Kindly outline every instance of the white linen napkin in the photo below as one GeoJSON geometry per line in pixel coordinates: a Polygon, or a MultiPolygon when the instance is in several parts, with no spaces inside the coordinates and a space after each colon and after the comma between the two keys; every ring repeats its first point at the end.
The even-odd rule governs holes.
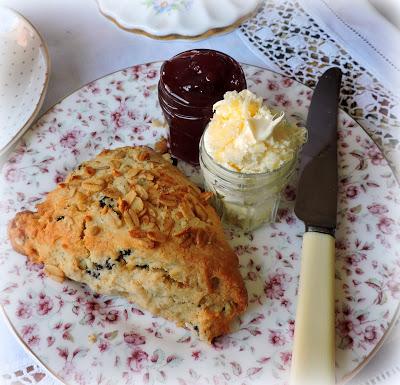
{"type": "MultiPolygon", "coordinates": [[[[364,64],[369,71],[375,75],[377,79],[381,81],[384,86],[395,94],[400,96],[400,31],[384,17],[366,0],[300,0],[301,4],[314,20],[347,50],[353,54],[356,61],[364,64]]],[[[396,5],[400,7],[400,2],[396,5]]]]}

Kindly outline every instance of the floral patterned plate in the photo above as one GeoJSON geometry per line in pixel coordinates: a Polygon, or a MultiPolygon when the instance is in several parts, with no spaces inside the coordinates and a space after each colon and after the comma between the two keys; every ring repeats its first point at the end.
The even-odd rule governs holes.
{"type": "MultiPolygon", "coordinates": [[[[196,384],[282,384],[287,381],[291,357],[299,263],[303,225],[294,217],[295,181],[285,189],[277,221],[252,233],[243,233],[227,227],[226,234],[240,259],[241,269],[249,294],[249,309],[234,326],[234,333],[217,340],[212,347],[201,342],[188,331],[160,318],[155,317],[121,298],[101,296],[89,291],[85,286],[69,281],[60,284],[45,277],[41,266],[29,264],[24,257],[12,251],[6,236],[6,223],[17,211],[32,208],[75,166],[106,148],[132,144],[152,144],[166,132],[157,100],[157,86],[160,62],[128,68],[88,84],[48,111],[24,137],[1,171],[0,182],[0,299],[5,314],[18,336],[32,353],[54,374],[69,384],[99,384],[134,383],[191,385],[196,384]]],[[[345,113],[339,112],[339,173],[340,177],[337,239],[336,292],[337,377],[340,382],[353,375],[379,347],[395,319],[400,297],[400,231],[400,189],[385,159],[364,131],[345,113]]],[[[283,109],[295,119],[304,123],[312,91],[306,87],[280,75],[256,67],[244,66],[249,88],[261,95],[271,104],[283,109]]],[[[178,164],[186,173],[196,180],[200,180],[197,169],[178,164]]]]}

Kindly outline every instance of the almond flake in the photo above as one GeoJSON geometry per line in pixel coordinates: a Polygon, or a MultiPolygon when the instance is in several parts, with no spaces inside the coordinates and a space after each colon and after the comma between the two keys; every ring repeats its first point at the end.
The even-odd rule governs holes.
{"type": "Polygon", "coordinates": [[[143,210],[138,213],[138,217],[140,218],[144,216],[147,212],[147,208],[145,207],[144,206],[143,210]]]}
{"type": "Polygon", "coordinates": [[[117,199],[121,197],[121,192],[113,188],[109,187],[105,189],[101,192],[106,196],[115,199],[117,199]]]}
{"type": "Polygon", "coordinates": [[[114,168],[112,170],[112,174],[114,177],[118,177],[122,175],[122,173],[118,170],[114,168]]]}
{"type": "Polygon", "coordinates": [[[119,196],[118,201],[118,207],[119,211],[123,213],[124,212],[128,210],[130,206],[130,205],[127,201],[122,199],[119,196]]]}
{"type": "Polygon", "coordinates": [[[140,222],[138,216],[134,210],[130,209],[131,210],[128,210],[129,215],[132,221],[134,226],[137,227],[141,226],[140,225],[140,222]]]}
{"type": "Polygon", "coordinates": [[[149,159],[150,157],[150,153],[147,151],[142,151],[138,154],[137,159],[140,161],[144,161],[149,159]]]}
{"type": "Polygon", "coordinates": [[[150,240],[161,243],[165,242],[167,240],[167,236],[161,232],[157,231],[148,231],[147,234],[147,236],[150,240]]]}
{"type": "Polygon", "coordinates": [[[146,238],[146,232],[145,232],[141,230],[134,229],[129,231],[129,235],[133,238],[146,238]]]}
{"type": "Polygon", "coordinates": [[[193,212],[190,207],[186,202],[182,202],[179,204],[179,208],[185,218],[185,219],[189,220],[193,218],[194,218],[194,216],[193,212]]]}
{"type": "Polygon", "coordinates": [[[84,181],[82,184],[82,188],[90,192],[96,192],[101,191],[104,187],[105,184],[103,180],[97,180],[99,181],[94,180],[92,181],[84,181]]]}
{"type": "Polygon", "coordinates": [[[200,199],[204,201],[205,202],[206,202],[214,195],[213,193],[209,191],[204,191],[206,192],[201,192],[200,195],[200,199]]]}
{"type": "Polygon", "coordinates": [[[191,227],[189,226],[182,229],[179,231],[173,234],[174,237],[179,237],[186,234],[190,233],[191,229],[191,227]]]}
{"type": "Polygon", "coordinates": [[[174,222],[171,217],[167,215],[164,220],[163,223],[163,228],[164,232],[165,232],[169,233],[172,229],[173,228],[175,223],[174,222]]]}
{"type": "Polygon", "coordinates": [[[148,199],[148,195],[147,191],[140,185],[138,183],[135,187],[137,193],[143,200],[147,200],[148,199]]]}
{"type": "Polygon", "coordinates": [[[129,212],[127,211],[126,210],[123,214],[123,218],[128,227],[131,228],[135,227],[133,223],[133,221],[129,212]]]}
{"type": "Polygon", "coordinates": [[[176,200],[170,197],[169,194],[161,194],[158,200],[161,204],[166,206],[169,207],[177,207],[177,203],[176,200]]]}
{"type": "Polygon", "coordinates": [[[209,218],[208,217],[207,213],[203,207],[200,205],[198,204],[194,206],[194,210],[196,214],[196,215],[200,220],[205,221],[209,218]]]}
{"type": "Polygon", "coordinates": [[[162,154],[167,153],[168,151],[168,143],[166,139],[165,138],[161,138],[160,140],[156,142],[155,147],[154,147],[156,152],[162,154]]]}
{"type": "Polygon", "coordinates": [[[143,210],[144,206],[142,199],[139,197],[135,197],[131,205],[132,208],[137,212],[141,212],[143,210]]]}
{"type": "Polygon", "coordinates": [[[96,174],[96,169],[92,168],[94,167],[89,166],[85,166],[84,168],[86,173],[91,176],[94,176],[92,175],[96,174]]]}
{"type": "Polygon", "coordinates": [[[143,215],[141,218],[141,223],[144,225],[148,225],[150,222],[149,216],[147,215],[143,215]]]}
{"type": "Polygon", "coordinates": [[[137,168],[132,168],[128,171],[127,171],[125,175],[127,179],[131,179],[133,178],[141,172],[141,170],[137,168]]]}
{"type": "Polygon", "coordinates": [[[120,160],[114,159],[112,160],[111,161],[112,166],[116,169],[119,169],[122,163],[120,160]]]}
{"type": "Polygon", "coordinates": [[[136,191],[133,189],[131,189],[125,197],[124,197],[127,202],[131,205],[136,197],[137,195],[136,191]]]}

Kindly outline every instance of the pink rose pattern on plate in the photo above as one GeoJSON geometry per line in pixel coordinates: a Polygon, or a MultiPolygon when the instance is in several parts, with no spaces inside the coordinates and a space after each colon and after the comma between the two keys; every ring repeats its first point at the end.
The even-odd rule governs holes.
{"type": "MultiPolygon", "coordinates": [[[[249,309],[234,326],[235,332],[216,340],[212,348],[200,342],[187,331],[137,308],[123,299],[98,295],[89,291],[85,286],[69,281],[59,284],[44,276],[42,266],[29,263],[25,258],[12,251],[6,236],[6,224],[16,211],[30,209],[74,167],[106,148],[132,144],[152,144],[167,131],[158,122],[163,119],[156,99],[160,62],[126,69],[89,84],[62,101],[41,118],[35,127],[27,133],[2,170],[0,205],[1,216],[0,301],[8,318],[26,344],[45,365],[69,384],[161,383],[196,384],[282,384],[287,381],[291,358],[301,241],[303,226],[292,213],[296,193],[294,180],[284,191],[277,222],[252,233],[243,233],[227,227],[226,234],[240,259],[242,273],[249,292],[249,309]]],[[[339,118],[339,178],[336,285],[337,378],[342,380],[358,367],[379,343],[394,318],[400,297],[400,254],[398,246],[400,239],[400,190],[387,163],[376,146],[354,121],[341,111],[339,118]]],[[[282,76],[259,68],[244,66],[250,89],[265,97],[267,102],[284,109],[303,125],[312,92],[304,86],[282,76]]],[[[200,180],[197,169],[180,164],[183,170],[195,180],[200,180]]]]}

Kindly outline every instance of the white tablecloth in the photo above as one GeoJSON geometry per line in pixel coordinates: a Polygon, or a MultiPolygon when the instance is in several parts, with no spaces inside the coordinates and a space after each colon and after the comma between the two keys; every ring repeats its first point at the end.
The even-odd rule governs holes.
{"type": "MultiPolygon", "coordinates": [[[[46,110],[61,98],[79,88],[84,84],[114,71],[136,64],[165,59],[181,51],[197,47],[218,49],[228,53],[239,61],[280,71],[280,67],[267,58],[254,53],[240,36],[238,31],[198,42],[180,41],[157,41],[122,31],[99,14],[94,0],[0,0],[0,4],[11,7],[23,14],[36,26],[48,44],[52,63],[52,68],[49,89],[42,110],[46,110]]],[[[0,316],[0,384],[25,383],[39,383],[44,385],[56,383],[46,371],[31,358],[18,343],[0,316]]],[[[396,333],[367,367],[353,380],[353,384],[389,383],[400,383],[398,374],[400,361],[395,353],[400,333],[396,333]],[[378,375],[379,379],[372,380],[378,375]]]]}

